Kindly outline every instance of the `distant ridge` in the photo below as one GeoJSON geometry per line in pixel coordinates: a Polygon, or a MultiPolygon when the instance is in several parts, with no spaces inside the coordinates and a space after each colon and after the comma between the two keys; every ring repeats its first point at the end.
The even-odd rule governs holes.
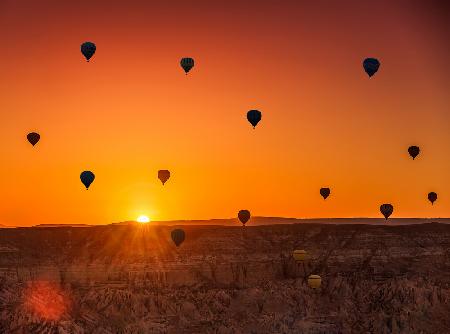
{"type": "MultiPolygon", "coordinates": [[[[283,225],[281,224],[334,224],[338,225],[351,224],[382,225],[391,226],[420,224],[433,223],[450,224],[450,218],[389,218],[387,221],[383,218],[297,218],[275,217],[268,217],[254,216],[245,226],[283,225]]],[[[59,228],[70,227],[77,228],[101,226],[139,226],[143,225],[154,226],[164,226],[189,225],[193,226],[198,225],[223,226],[242,226],[237,218],[219,218],[217,219],[212,219],[157,221],[153,221],[143,224],[133,221],[114,222],[109,224],[97,224],[93,225],[87,224],[41,224],[30,226],[9,226],[0,224],[0,228],[22,228],[26,227],[41,228],[59,228]]]]}
{"type": "Polygon", "coordinates": [[[0,224],[0,228],[16,228],[16,226],[11,226],[0,224]]]}
{"type": "Polygon", "coordinates": [[[83,224],[38,224],[31,227],[37,227],[42,228],[53,227],[91,227],[95,225],[83,224]]]}
{"type": "MultiPolygon", "coordinates": [[[[245,226],[266,225],[289,224],[359,224],[378,225],[382,224],[387,225],[405,225],[431,223],[439,223],[450,224],[450,218],[391,218],[386,221],[384,218],[296,218],[274,217],[264,217],[254,216],[245,226]]],[[[241,224],[236,217],[219,219],[199,220],[183,220],[161,221],[153,221],[148,224],[152,225],[210,225],[233,226],[241,226],[241,224]]],[[[140,224],[136,222],[125,222],[121,223],[113,223],[113,225],[127,225],[140,224]]]]}
{"type": "Polygon", "coordinates": [[[120,225],[134,225],[141,224],[136,221],[125,221],[123,222],[118,222],[110,224],[111,225],[115,225],[113,226],[120,225]]]}

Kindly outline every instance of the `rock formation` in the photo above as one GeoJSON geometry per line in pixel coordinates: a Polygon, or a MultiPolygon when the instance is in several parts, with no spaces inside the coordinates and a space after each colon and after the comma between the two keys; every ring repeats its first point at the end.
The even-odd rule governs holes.
{"type": "Polygon", "coordinates": [[[258,333],[434,333],[450,334],[450,225],[436,223],[413,225],[390,226],[385,223],[379,226],[367,225],[300,224],[238,227],[210,226],[183,226],[187,240],[177,249],[170,239],[171,226],[117,226],[0,229],[0,333],[213,333],[217,334],[258,333]],[[310,273],[322,276],[322,287],[318,290],[311,290],[304,280],[310,273]],[[290,254],[295,249],[305,249],[309,254],[303,266],[295,262],[290,254]]]}

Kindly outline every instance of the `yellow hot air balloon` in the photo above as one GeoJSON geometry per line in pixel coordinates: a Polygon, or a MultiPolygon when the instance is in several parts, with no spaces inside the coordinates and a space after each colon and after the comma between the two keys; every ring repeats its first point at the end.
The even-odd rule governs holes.
{"type": "Polygon", "coordinates": [[[320,287],[321,285],[321,277],[318,275],[310,275],[308,278],[308,284],[311,288],[316,289],[320,287]]]}
{"type": "Polygon", "coordinates": [[[294,259],[298,262],[302,262],[305,261],[307,252],[304,250],[294,250],[293,255],[294,259]]]}

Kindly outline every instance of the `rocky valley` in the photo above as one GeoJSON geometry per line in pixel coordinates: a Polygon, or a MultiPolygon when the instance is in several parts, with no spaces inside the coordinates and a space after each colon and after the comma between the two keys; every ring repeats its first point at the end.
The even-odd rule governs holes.
{"type": "Polygon", "coordinates": [[[391,226],[387,222],[376,225],[354,224],[314,224],[304,223],[241,227],[221,226],[180,226],[186,231],[186,241],[176,248],[169,235],[174,226],[120,225],[85,227],[44,227],[0,229],[0,333],[209,333],[222,334],[243,333],[427,333],[450,334],[450,224],[433,223],[391,226]],[[311,274],[321,275],[323,285],[316,290],[310,288],[305,280],[311,274]],[[305,249],[308,257],[304,263],[296,263],[292,256],[294,249],[305,249]]]}

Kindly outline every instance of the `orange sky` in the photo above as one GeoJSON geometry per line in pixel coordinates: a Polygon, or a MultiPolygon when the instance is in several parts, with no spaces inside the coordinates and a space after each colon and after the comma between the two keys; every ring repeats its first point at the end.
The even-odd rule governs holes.
{"type": "Polygon", "coordinates": [[[449,11],[438,1],[338,1],[100,1],[0,0],[0,35],[2,42],[0,57],[0,224],[27,225],[46,223],[79,223],[100,224],[133,219],[143,213],[156,220],[235,217],[239,209],[248,208],[253,215],[299,217],[380,217],[379,205],[388,201],[394,205],[394,217],[450,217],[450,122],[449,11]],[[360,65],[365,57],[376,57],[382,62],[379,72],[370,80],[360,65]],[[79,49],[83,41],[95,42],[98,50],[89,64],[84,60],[79,49]],[[261,109],[264,118],[254,131],[244,115],[250,109],[261,109]],[[97,177],[89,191],[84,190],[79,178],[80,171],[93,170],[97,177]],[[197,64],[187,77],[178,64],[180,57],[193,57],[197,64]],[[157,169],[171,169],[172,177],[163,188],[157,177],[157,169]],[[26,133],[39,131],[42,140],[33,148],[26,140],[26,133]],[[416,144],[423,150],[415,162],[408,157],[407,147],[416,144]],[[328,185],[333,192],[326,202],[320,197],[318,189],[328,185]],[[439,198],[433,207],[426,198],[429,191],[437,191],[439,198]]]}

